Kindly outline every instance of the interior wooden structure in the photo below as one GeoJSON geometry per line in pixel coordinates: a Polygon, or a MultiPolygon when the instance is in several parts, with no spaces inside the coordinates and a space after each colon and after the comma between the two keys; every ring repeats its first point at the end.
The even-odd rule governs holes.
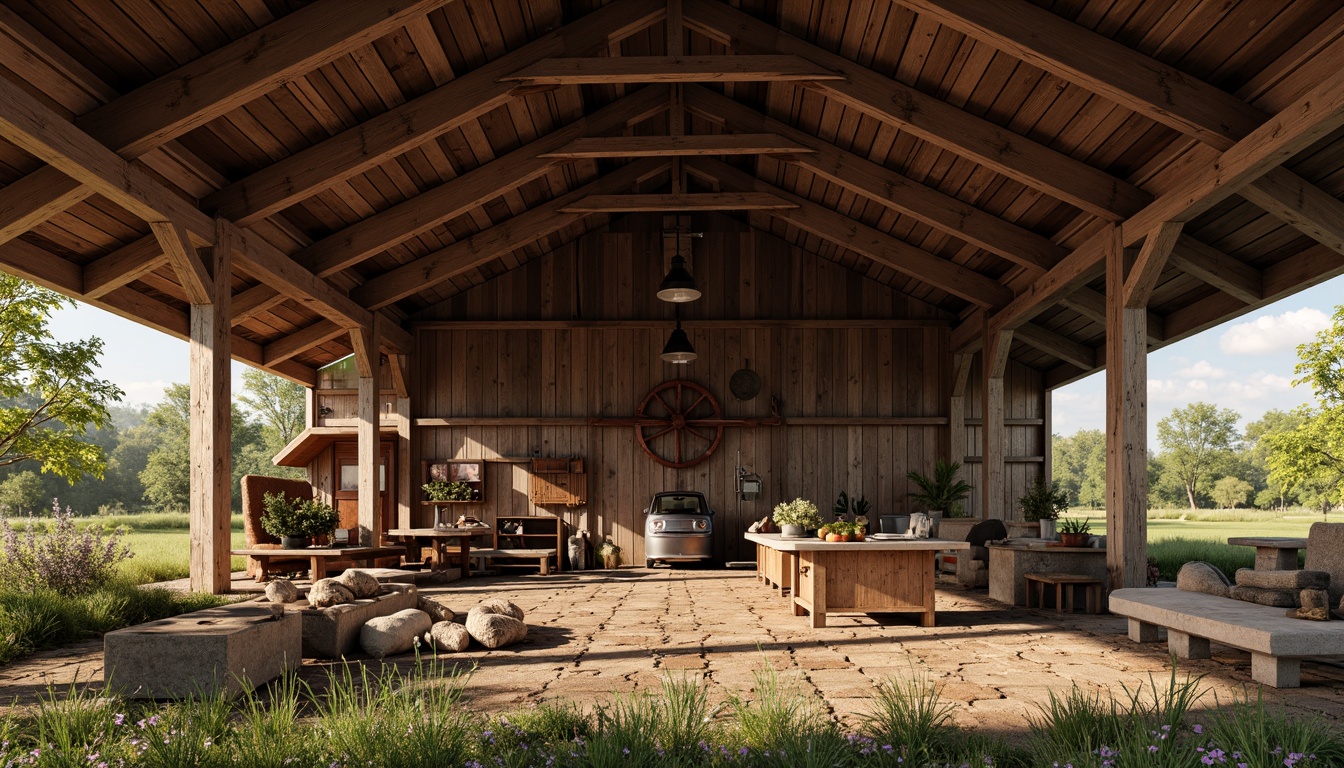
{"type": "Polygon", "coordinates": [[[1026,484],[1049,473],[1050,390],[1102,368],[1107,372],[1110,585],[1142,585],[1145,573],[1145,354],[1344,271],[1344,11],[1331,0],[391,0],[13,0],[0,12],[0,268],[192,342],[192,586],[217,592],[229,588],[229,357],[312,387],[309,431],[278,459],[308,466],[318,494],[352,505],[366,540],[390,524],[424,525],[421,461],[483,459],[487,494],[476,515],[547,513],[623,545],[626,562],[641,561],[642,507],[658,489],[702,489],[716,508],[719,553],[739,557],[741,531],[778,501],[806,495],[826,509],[839,490],[868,497],[877,515],[908,510],[906,472],[950,456],[976,488],[970,512],[1012,519],[1026,484]],[[680,378],[703,385],[722,406],[723,437],[708,460],[689,468],[667,468],[644,455],[631,424],[647,392],[680,378]],[[704,297],[679,309],[699,359],[682,367],[658,359],[676,310],[653,295],[673,255],[685,255],[704,297]],[[531,458],[584,458],[585,505],[559,509],[530,502],[531,458]],[[747,368],[761,379],[751,400],[730,395],[731,375],[747,368]],[[760,499],[737,496],[738,467],[764,478],[760,499]]]}

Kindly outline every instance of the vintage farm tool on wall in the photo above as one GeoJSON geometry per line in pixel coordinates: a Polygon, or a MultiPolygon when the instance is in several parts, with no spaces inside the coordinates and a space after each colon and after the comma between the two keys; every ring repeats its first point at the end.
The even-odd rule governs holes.
{"type": "Polygon", "coordinates": [[[634,427],[639,444],[646,454],[657,463],[672,468],[689,468],[706,460],[721,443],[725,428],[782,425],[777,398],[771,398],[771,417],[755,419],[725,419],[719,402],[705,387],[691,381],[678,379],[658,384],[644,397],[633,418],[594,418],[589,422],[595,426],[634,427]]]}

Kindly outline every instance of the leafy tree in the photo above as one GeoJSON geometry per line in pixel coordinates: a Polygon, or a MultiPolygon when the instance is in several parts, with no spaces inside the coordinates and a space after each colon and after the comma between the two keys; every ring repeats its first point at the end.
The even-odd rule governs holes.
{"type": "Polygon", "coordinates": [[[1245,458],[1261,481],[1259,482],[1247,475],[1240,475],[1251,479],[1257,490],[1254,503],[1256,507],[1286,509],[1289,504],[1299,502],[1299,497],[1295,489],[1284,484],[1283,479],[1273,474],[1270,467],[1271,437],[1297,428],[1303,421],[1303,416],[1297,411],[1289,412],[1276,409],[1266,412],[1260,419],[1249,423],[1245,431],[1245,458]]]}
{"type": "MultiPolygon", "coordinates": [[[[144,426],[152,438],[154,447],[148,453],[144,469],[138,476],[144,487],[144,497],[156,508],[163,510],[185,510],[189,504],[190,470],[190,387],[185,384],[173,384],[165,389],[165,399],[148,412],[144,426]]],[[[235,509],[241,505],[239,481],[249,465],[241,458],[249,447],[261,441],[261,426],[249,420],[237,404],[232,404],[232,419],[233,499],[235,509]]]]}
{"type": "Polygon", "coordinates": [[[51,312],[74,303],[53,292],[13,276],[0,274],[0,467],[30,460],[38,463],[42,471],[58,475],[73,483],[85,474],[101,477],[106,465],[102,448],[87,441],[86,433],[90,427],[101,428],[111,423],[107,404],[120,400],[123,392],[112,383],[93,376],[103,345],[97,337],[75,342],[60,343],[53,340],[48,327],[51,312]]]}
{"type": "Polygon", "coordinates": [[[1294,384],[1310,383],[1320,404],[1318,408],[1305,407],[1297,409],[1293,414],[1301,420],[1297,426],[1268,436],[1270,476],[1286,487],[1298,490],[1304,503],[1320,506],[1324,512],[1344,500],[1344,305],[1336,307],[1332,326],[1319,333],[1315,340],[1298,348],[1300,361],[1295,370],[1300,377],[1294,384]]]}
{"type": "Polygon", "coordinates": [[[0,484],[0,512],[6,515],[33,514],[44,506],[47,496],[43,481],[36,472],[26,470],[12,475],[0,484]]]}
{"type": "Polygon", "coordinates": [[[302,479],[307,476],[303,468],[276,467],[271,459],[302,431],[306,424],[306,391],[304,387],[263,371],[252,369],[243,373],[244,393],[237,398],[252,410],[260,418],[260,440],[243,448],[236,459],[240,474],[258,474],[302,479]]]}
{"type": "Polygon", "coordinates": [[[1191,509],[1196,509],[1200,484],[1213,472],[1220,462],[1226,460],[1238,442],[1238,435],[1235,424],[1240,415],[1230,409],[1219,409],[1212,404],[1197,402],[1176,410],[1158,422],[1158,439],[1165,449],[1163,460],[1179,480],[1185,491],[1191,509]]]}
{"type": "Polygon", "coordinates": [[[1219,508],[1228,509],[1234,509],[1240,504],[1244,503],[1254,489],[1250,483],[1234,476],[1226,476],[1219,479],[1214,485],[1211,495],[1219,508]]]}
{"type": "Polygon", "coordinates": [[[1080,430],[1068,438],[1053,436],[1053,474],[1062,489],[1068,492],[1072,503],[1093,507],[1105,505],[1105,438],[1102,430],[1080,430]]]}

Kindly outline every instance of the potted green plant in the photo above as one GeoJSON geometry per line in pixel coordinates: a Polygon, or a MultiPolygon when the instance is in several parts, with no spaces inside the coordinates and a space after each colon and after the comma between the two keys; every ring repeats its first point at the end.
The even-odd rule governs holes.
{"type": "Polygon", "coordinates": [[[1067,491],[1060,488],[1058,480],[1048,484],[1042,479],[1038,478],[1018,502],[1025,521],[1038,523],[1041,539],[1055,539],[1055,522],[1061,513],[1067,511],[1069,499],[1067,491]]]}
{"type": "Polygon", "coordinates": [[[1064,518],[1059,521],[1058,530],[1060,540],[1063,545],[1069,547],[1083,547],[1087,545],[1091,530],[1089,521],[1084,518],[1064,518]]]}
{"type": "Polygon", "coordinates": [[[309,547],[312,537],[326,535],[334,530],[339,521],[339,513],[329,505],[311,499],[289,498],[283,493],[268,493],[263,494],[263,513],[260,518],[261,526],[268,534],[280,538],[282,547],[288,549],[309,547]]]}
{"type": "Polygon", "coordinates": [[[821,526],[822,521],[816,505],[811,501],[797,498],[790,502],[784,502],[775,506],[773,512],[774,523],[780,527],[782,536],[796,538],[805,537],[807,529],[816,529],[821,526]]]}
{"type": "Polygon", "coordinates": [[[596,554],[602,559],[604,568],[609,570],[613,570],[619,567],[621,548],[607,537],[599,546],[596,554]]]}
{"type": "Polygon", "coordinates": [[[471,501],[474,497],[474,490],[468,483],[459,481],[432,481],[422,485],[422,490],[430,502],[457,501],[471,501]]]}
{"type": "Polygon", "coordinates": [[[973,488],[958,476],[961,464],[938,459],[935,464],[932,478],[914,470],[907,472],[907,478],[917,485],[919,490],[909,494],[911,499],[925,508],[934,524],[935,534],[938,521],[944,516],[959,516],[962,511],[961,502],[969,496],[973,488]]]}

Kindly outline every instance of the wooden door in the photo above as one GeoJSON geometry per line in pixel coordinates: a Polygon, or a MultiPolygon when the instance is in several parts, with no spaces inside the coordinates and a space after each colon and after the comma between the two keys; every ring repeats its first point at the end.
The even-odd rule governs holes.
{"type": "MultiPolygon", "coordinates": [[[[339,528],[354,528],[358,526],[358,454],[356,441],[334,443],[334,466],[335,489],[333,494],[336,508],[340,515],[339,528]]],[[[380,443],[379,492],[379,506],[382,532],[397,527],[397,503],[395,482],[389,483],[389,478],[395,478],[395,451],[393,442],[384,441],[380,443]]]]}

